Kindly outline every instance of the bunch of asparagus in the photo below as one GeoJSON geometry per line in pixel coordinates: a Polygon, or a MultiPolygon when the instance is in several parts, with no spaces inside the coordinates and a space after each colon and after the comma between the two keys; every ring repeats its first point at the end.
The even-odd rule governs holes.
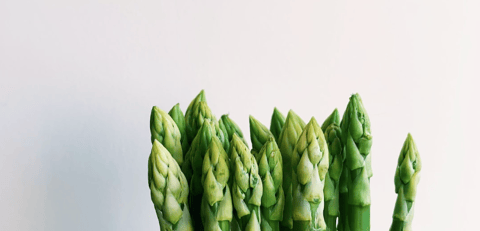
{"type": "MultiPolygon", "coordinates": [[[[227,115],[222,115],[218,121],[207,104],[203,89],[190,104],[184,115],[178,103],[167,113],[155,106],[151,110],[150,124],[152,148],[148,163],[148,181],[151,192],[151,197],[162,231],[179,230],[209,230],[216,231],[239,230],[271,231],[288,230],[345,231],[370,231],[370,180],[372,176],[371,155],[372,138],[369,118],[359,94],[352,95],[342,119],[337,109],[320,125],[313,116],[307,124],[290,109],[286,117],[275,107],[269,129],[251,115],[249,119],[250,127],[251,150],[238,125],[227,115]]],[[[400,155],[395,175],[395,191],[398,195],[395,206],[391,231],[404,231],[411,230],[416,189],[420,177],[421,161],[412,137],[409,133],[400,155]]]]}

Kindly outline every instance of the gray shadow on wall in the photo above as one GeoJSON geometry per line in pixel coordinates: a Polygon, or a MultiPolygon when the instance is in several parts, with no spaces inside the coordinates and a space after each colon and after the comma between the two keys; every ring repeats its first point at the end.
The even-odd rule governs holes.
{"type": "Polygon", "coordinates": [[[150,220],[156,216],[150,202],[147,180],[147,159],[150,150],[148,132],[148,111],[138,114],[147,124],[146,126],[128,122],[139,118],[129,118],[133,113],[121,113],[119,107],[95,105],[82,105],[80,101],[78,104],[64,105],[58,107],[66,110],[52,112],[50,118],[45,122],[41,133],[47,143],[43,143],[42,159],[46,174],[46,211],[45,230],[134,230],[142,227],[134,227],[137,219],[150,220]]]}

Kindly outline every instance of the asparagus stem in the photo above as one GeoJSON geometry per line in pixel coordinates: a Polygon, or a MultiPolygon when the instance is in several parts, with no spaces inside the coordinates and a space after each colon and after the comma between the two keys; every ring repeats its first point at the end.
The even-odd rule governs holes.
{"type": "Polygon", "coordinates": [[[390,231],[404,231],[405,223],[404,221],[394,218],[391,226],[390,231]]]}
{"type": "Polygon", "coordinates": [[[350,229],[353,231],[366,231],[370,230],[370,205],[365,206],[351,205],[350,204],[349,211],[349,221],[350,229]]]}
{"type": "MultiPolygon", "coordinates": [[[[344,192],[339,194],[340,210],[340,215],[338,223],[338,230],[341,231],[350,231],[350,228],[348,222],[348,192],[344,192]]],[[[346,171],[345,171],[346,173],[348,172],[346,171]]]]}
{"type": "Polygon", "coordinates": [[[326,201],[325,204],[324,212],[324,216],[325,222],[327,226],[327,230],[330,231],[336,231],[337,229],[336,222],[337,224],[337,216],[332,216],[328,214],[329,212],[328,208],[330,205],[331,201],[326,201]]]}

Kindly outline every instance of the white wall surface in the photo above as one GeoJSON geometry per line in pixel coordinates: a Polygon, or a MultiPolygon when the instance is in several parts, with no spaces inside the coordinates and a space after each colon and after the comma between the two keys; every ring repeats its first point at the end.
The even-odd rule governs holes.
{"type": "Polygon", "coordinates": [[[418,230],[476,230],[477,226],[480,184],[478,180],[480,112],[477,92],[480,85],[480,22],[478,1],[429,0],[421,1],[203,1],[112,1],[52,1],[0,0],[0,230],[47,230],[51,231],[120,230],[158,230],[158,224],[150,198],[147,182],[147,158],[150,152],[149,115],[153,104],[167,111],[179,101],[182,111],[201,89],[205,89],[209,105],[217,116],[228,112],[248,136],[248,114],[268,125],[274,105],[286,114],[292,108],[306,121],[313,115],[321,122],[337,106],[342,114],[351,93],[360,92],[372,122],[373,144],[373,163],[371,225],[374,231],[388,230],[396,197],[393,181],[397,158],[407,133],[411,132],[417,143],[423,161],[422,180],[419,184],[413,229],[418,230]]]}

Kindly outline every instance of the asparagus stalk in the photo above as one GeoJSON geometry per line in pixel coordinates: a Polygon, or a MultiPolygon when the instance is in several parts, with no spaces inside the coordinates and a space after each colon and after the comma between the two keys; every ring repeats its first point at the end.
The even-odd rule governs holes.
{"type": "Polygon", "coordinates": [[[252,153],[254,154],[259,152],[262,147],[273,134],[272,134],[268,128],[252,116],[250,114],[249,118],[250,130],[250,135],[252,143],[252,153]]]}
{"type": "Polygon", "coordinates": [[[223,145],[224,149],[228,147],[228,142],[223,132],[220,128],[218,122],[208,106],[206,100],[205,95],[203,89],[190,104],[187,109],[185,114],[186,130],[188,142],[190,145],[197,134],[200,128],[205,120],[209,120],[213,122],[217,136],[223,145]]]}
{"type": "Polygon", "coordinates": [[[280,229],[279,223],[282,219],[285,199],[282,184],[283,186],[283,170],[282,172],[283,164],[281,154],[273,136],[271,136],[260,150],[255,157],[259,166],[259,173],[262,180],[263,192],[261,206],[262,217],[261,226],[261,230],[266,231],[279,231],[280,229]]]}
{"type": "Polygon", "coordinates": [[[219,121],[219,126],[220,128],[223,132],[226,139],[228,146],[223,150],[228,151],[229,149],[230,143],[233,137],[233,134],[237,134],[247,146],[248,147],[247,143],[243,137],[243,133],[238,125],[226,114],[222,115],[219,121]]]}
{"type": "Polygon", "coordinates": [[[241,230],[246,230],[259,231],[261,220],[260,207],[262,198],[263,188],[262,182],[258,172],[258,166],[254,156],[249,152],[248,148],[238,136],[234,134],[232,141],[230,152],[231,161],[233,166],[232,194],[233,203],[241,230]]]}
{"type": "MultiPolygon", "coordinates": [[[[342,131],[342,141],[345,145],[346,161],[345,159],[346,167],[343,171],[347,171],[345,180],[348,190],[347,195],[347,220],[348,226],[346,230],[357,231],[370,231],[370,177],[373,175],[371,165],[371,158],[370,151],[372,143],[372,138],[370,128],[370,121],[362,102],[361,97],[357,94],[350,96],[350,100],[345,112],[340,126],[342,131]]],[[[339,197],[345,196],[345,193],[339,197]]]]}
{"type": "Polygon", "coordinates": [[[283,127],[285,123],[285,118],[281,112],[275,107],[272,116],[271,120],[270,129],[271,132],[275,138],[276,142],[278,142],[279,137],[283,127]]]}
{"type": "MultiPolygon", "coordinates": [[[[349,172],[344,161],[342,172],[340,177],[339,186],[339,205],[340,215],[338,221],[337,229],[340,231],[350,231],[349,225],[348,222],[348,187],[347,183],[349,178],[349,172]]],[[[345,155],[345,147],[344,145],[343,151],[344,157],[345,155]]]]}
{"type": "Polygon", "coordinates": [[[202,91],[192,100],[187,109],[185,115],[185,119],[187,139],[188,143],[191,144],[196,135],[198,131],[202,125],[205,118],[212,120],[214,116],[211,111],[207,104],[205,95],[204,90],[200,90],[202,91]]]}
{"type": "Polygon", "coordinates": [[[399,157],[395,175],[395,191],[398,195],[396,202],[393,216],[393,220],[390,231],[411,231],[413,227],[411,227],[414,214],[414,208],[417,186],[420,180],[421,160],[415,143],[410,133],[408,135],[403,146],[399,157]]]}
{"type": "Polygon", "coordinates": [[[181,142],[181,134],[179,129],[177,125],[170,115],[165,112],[158,107],[154,106],[151,111],[150,122],[151,139],[152,145],[156,139],[165,147],[177,162],[181,166],[183,163],[183,154],[181,142]]]}
{"type": "Polygon", "coordinates": [[[340,214],[339,205],[339,182],[343,167],[344,158],[343,151],[343,145],[341,141],[340,117],[337,109],[335,109],[322,125],[322,129],[324,133],[328,146],[329,154],[329,170],[326,175],[324,190],[325,203],[324,212],[324,217],[327,226],[327,230],[332,231],[337,231],[337,218],[340,214]]]}
{"type": "Polygon", "coordinates": [[[148,166],[148,181],[151,192],[151,197],[159,222],[161,231],[184,231],[182,230],[192,231],[193,227],[187,204],[188,193],[188,183],[179,166],[164,146],[159,141],[154,139],[151,153],[149,157],[148,166]]]}
{"type": "Polygon", "coordinates": [[[214,136],[216,138],[213,122],[209,120],[205,120],[197,135],[193,141],[189,150],[186,156],[186,160],[182,169],[190,183],[190,198],[189,202],[191,207],[192,216],[195,227],[202,230],[201,213],[201,203],[203,191],[203,187],[201,183],[202,168],[204,157],[211,142],[214,136]]]}
{"type": "Polygon", "coordinates": [[[217,137],[213,136],[213,137],[203,161],[202,176],[201,180],[204,187],[204,191],[201,204],[201,215],[205,231],[230,231],[230,223],[232,219],[232,201],[230,191],[228,184],[229,176],[229,159],[223,148],[221,143],[217,137]]]}
{"type": "Polygon", "coordinates": [[[313,117],[305,127],[299,138],[292,155],[292,164],[293,168],[292,181],[293,205],[293,230],[297,231],[306,230],[326,231],[326,226],[323,215],[324,203],[324,192],[325,178],[328,171],[329,163],[329,155],[328,148],[322,129],[313,117]]]}
{"type": "MultiPolygon", "coordinates": [[[[179,104],[177,103],[168,113],[172,118],[175,122],[181,134],[181,140],[183,155],[185,155],[189,148],[189,144],[186,135],[186,131],[185,118],[183,113],[180,108],[179,104]]],[[[179,163],[180,167],[182,164],[179,163]]]]}
{"type": "Polygon", "coordinates": [[[283,185],[285,196],[285,202],[283,219],[281,222],[281,230],[293,230],[292,207],[292,162],[291,164],[293,150],[296,143],[300,134],[304,128],[305,124],[303,120],[296,114],[291,110],[288,113],[284,126],[278,140],[278,145],[282,156],[283,164],[283,185]]]}

